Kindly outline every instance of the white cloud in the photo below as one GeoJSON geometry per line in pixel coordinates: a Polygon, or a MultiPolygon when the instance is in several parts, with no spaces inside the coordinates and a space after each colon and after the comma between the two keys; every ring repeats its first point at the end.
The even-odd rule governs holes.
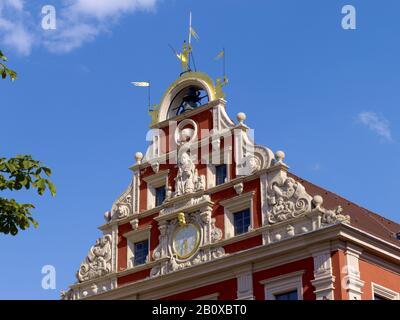
{"type": "Polygon", "coordinates": [[[12,8],[19,11],[20,11],[23,9],[24,5],[23,0],[2,0],[0,3],[0,12],[3,8],[8,7],[12,8]]]}
{"type": "Polygon", "coordinates": [[[30,14],[24,10],[24,2],[21,0],[3,0],[0,4],[0,43],[8,48],[15,50],[21,54],[25,55],[29,55],[34,42],[35,37],[33,33],[28,29],[30,17],[30,14]]]}
{"type": "Polygon", "coordinates": [[[369,111],[367,112],[362,112],[358,114],[357,119],[370,130],[375,133],[382,138],[387,141],[393,141],[391,132],[390,127],[390,122],[385,118],[381,115],[374,112],[369,111]]]}
{"type": "Polygon", "coordinates": [[[93,40],[99,35],[104,32],[108,32],[121,16],[134,13],[139,10],[149,11],[154,9],[159,0],[64,0],[61,5],[56,6],[57,30],[44,30],[39,28],[41,22],[40,17],[41,8],[36,8],[39,12],[28,12],[24,5],[24,0],[0,0],[0,46],[4,49],[12,49],[23,55],[29,55],[34,45],[43,46],[52,52],[69,52],[93,40]]]}
{"type": "Polygon", "coordinates": [[[77,23],[69,27],[59,28],[59,31],[53,32],[45,39],[43,41],[44,46],[51,52],[64,53],[69,52],[81,46],[86,42],[93,41],[100,32],[100,28],[90,24],[82,23],[77,23]]]}
{"type": "Polygon", "coordinates": [[[156,4],[156,0],[93,0],[75,0],[70,7],[71,11],[76,14],[85,14],[90,16],[94,16],[100,19],[103,19],[107,17],[119,15],[123,13],[132,12],[136,10],[147,9],[153,9],[156,4]]]}

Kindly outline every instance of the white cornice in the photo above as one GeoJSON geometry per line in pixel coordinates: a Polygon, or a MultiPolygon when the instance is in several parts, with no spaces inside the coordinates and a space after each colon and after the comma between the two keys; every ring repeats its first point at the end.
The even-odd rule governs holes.
{"type": "Polygon", "coordinates": [[[144,227],[124,233],[123,236],[129,240],[130,239],[134,239],[142,237],[145,233],[147,235],[149,234],[152,227],[152,225],[149,225],[144,227]]]}
{"type": "Polygon", "coordinates": [[[162,185],[166,183],[166,178],[168,177],[170,170],[168,169],[166,170],[160,171],[157,173],[144,177],[143,180],[147,183],[155,186],[162,185]]]}
{"type": "MultiPolygon", "coordinates": [[[[118,299],[133,295],[138,294],[143,298],[148,297],[152,299],[156,299],[196,287],[203,286],[213,282],[227,280],[235,277],[233,270],[245,264],[253,263],[255,272],[275,266],[304,258],[311,257],[310,247],[323,242],[327,243],[331,243],[337,240],[351,242],[373,253],[388,256],[386,257],[397,258],[397,264],[400,263],[400,252],[398,248],[388,243],[380,242],[380,247],[373,245],[368,245],[366,240],[374,237],[355,228],[344,224],[338,224],[329,227],[305,234],[300,237],[295,237],[265,246],[262,245],[245,250],[230,254],[225,257],[155,278],[149,278],[128,284],[108,292],[95,296],[90,297],[89,299],[118,299]],[[386,250],[398,249],[398,253],[396,257],[391,253],[386,250]],[[210,267],[214,272],[210,275],[210,267]],[[186,281],[178,281],[184,279],[186,281]]],[[[128,270],[123,273],[113,274],[113,276],[117,276],[129,274],[128,270]]],[[[374,236],[375,240],[380,240],[374,236]]]]}

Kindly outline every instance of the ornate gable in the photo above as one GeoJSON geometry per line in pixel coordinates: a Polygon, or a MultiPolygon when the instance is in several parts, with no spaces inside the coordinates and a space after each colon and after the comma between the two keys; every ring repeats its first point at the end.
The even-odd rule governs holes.
{"type": "Polygon", "coordinates": [[[284,153],[279,151],[274,154],[269,148],[255,144],[252,131],[245,123],[246,115],[239,112],[236,123],[226,114],[226,103],[220,82],[215,84],[209,76],[198,72],[186,72],[173,82],[164,95],[157,110],[152,116],[154,120],[147,136],[151,141],[144,156],[139,152],[135,155],[136,163],[130,167],[133,173],[131,183],[105,214],[105,224],[99,228],[104,234],[91,249],[77,272],[77,281],[63,297],[67,299],[82,299],[118,288],[118,281],[132,274],[148,272],[142,281],[150,281],[155,278],[227,257],[226,246],[245,239],[262,235],[262,245],[267,249],[269,245],[340,223],[350,223],[350,219],[340,207],[327,209],[323,208],[323,197],[311,196],[303,185],[288,174],[288,167],[284,162],[284,153]],[[237,211],[250,212],[249,224],[242,234],[235,234],[234,216],[237,211]],[[217,166],[226,166],[221,172],[225,173],[224,182],[216,184],[217,166]],[[138,244],[144,249],[147,242],[147,257],[139,259],[138,244]]]}

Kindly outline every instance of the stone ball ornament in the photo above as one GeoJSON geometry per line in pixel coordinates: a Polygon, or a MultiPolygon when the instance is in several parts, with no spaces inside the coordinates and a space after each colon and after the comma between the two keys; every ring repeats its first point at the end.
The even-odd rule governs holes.
{"type": "Polygon", "coordinates": [[[139,152],[136,152],[135,155],[136,162],[140,164],[143,158],[143,153],[139,152]]]}
{"type": "Polygon", "coordinates": [[[285,153],[282,151],[280,150],[275,153],[276,162],[280,163],[284,160],[285,156],[285,153]]]}
{"type": "Polygon", "coordinates": [[[243,112],[239,112],[237,115],[237,119],[239,122],[239,124],[243,124],[243,123],[247,118],[246,114],[243,112]]]}
{"type": "Polygon", "coordinates": [[[111,220],[112,216],[111,211],[106,211],[104,214],[104,218],[106,222],[109,222],[111,220]]]}
{"type": "Polygon", "coordinates": [[[317,209],[319,207],[323,204],[323,200],[322,196],[318,195],[315,195],[313,198],[313,202],[317,209]]]}

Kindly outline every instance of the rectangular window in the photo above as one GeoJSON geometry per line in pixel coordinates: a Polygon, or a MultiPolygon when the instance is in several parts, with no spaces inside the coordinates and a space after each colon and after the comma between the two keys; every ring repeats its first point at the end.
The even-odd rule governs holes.
{"type": "Polygon", "coordinates": [[[160,186],[162,187],[155,188],[155,205],[156,207],[162,205],[163,201],[164,202],[166,195],[166,193],[165,186],[160,186]]]}
{"type": "Polygon", "coordinates": [[[250,209],[247,209],[233,214],[234,218],[234,233],[235,235],[239,235],[248,232],[249,227],[251,222],[250,215],[250,209]]]}
{"type": "Polygon", "coordinates": [[[146,240],[138,242],[134,244],[134,264],[135,266],[140,265],[146,263],[146,261],[148,254],[149,250],[148,245],[148,241],[146,238],[146,240]]]}
{"type": "Polygon", "coordinates": [[[220,185],[226,182],[227,176],[227,165],[225,164],[220,165],[216,166],[216,186],[220,185]]]}
{"type": "Polygon", "coordinates": [[[293,291],[287,292],[285,293],[273,295],[275,296],[275,300],[298,300],[298,295],[297,290],[295,290],[293,291]]]}

